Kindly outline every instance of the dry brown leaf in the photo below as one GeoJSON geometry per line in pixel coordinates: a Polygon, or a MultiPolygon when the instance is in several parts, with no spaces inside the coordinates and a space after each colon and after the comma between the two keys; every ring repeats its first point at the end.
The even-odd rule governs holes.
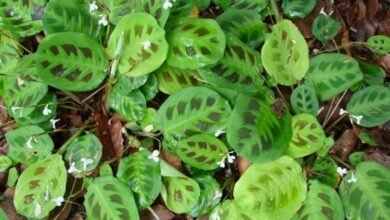
{"type": "Polygon", "coordinates": [[[165,150],[161,150],[160,154],[163,159],[168,163],[181,172],[183,171],[183,169],[182,162],[180,158],[172,155],[166,151],[165,150]]]}
{"type": "Polygon", "coordinates": [[[364,157],[364,160],[372,160],[377,162],[389,168],[390,168],[390,150],[388,149],[379,148],[375,148],[366,153],[364,157]]]}
{"type": "Polygon", "coordinates": [[[238,156],[237,158],[237,162],[238,170],[240,174],[240,176],[251,166],[251,162],[245,159],[244,157],[238,156]]]}
{"type": "MultiPolygon", "coordinates": [[[[152,207],[152,208],[157,216],[161,219],[159,220],[169,220],[174,219],[175,215],[164,206],[160,204],[158,204],[152,207]]],[[[140,215],[140,219],[145,220],[155,220],[155,218],[149,210],[143,210],[140,215]]]]}
{"type": "Polygon", "coordinates": [[[341,159],[341,160],[346,161],[348,157],[355,149],[358,142],[358,138],[353,129],[349,129],[344,131],[344,132],[333,145],[331,151],[331,153],[333,153],[341,159]]]}
{"type": "Polygon", "coordinates": [[[15,192],[15,189],[11,188],[9,188],[3,193],[4,199],[5,200],[0,201],[0,206],[4,211],[7,215],[10,220],[25,220],[28,219],[18,214],[17,213],[15,209],[13,204],[13,200],[15,192]]]}

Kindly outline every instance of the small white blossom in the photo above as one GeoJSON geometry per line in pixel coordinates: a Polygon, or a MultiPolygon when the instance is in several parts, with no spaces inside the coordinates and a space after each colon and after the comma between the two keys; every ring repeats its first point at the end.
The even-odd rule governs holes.
{"type": "Polygon", "coordinates": [[[46,186],[46,190],[44,198],[44,201],[48,201],[49,199],[49,190],[47,184],[46,186]]]}
{"type": "Polygon", "coordinates": [[[341,177],[348,173],[349,172],[346,168],[338,167],[337,168],[337,172],[341,177]]]}
{"type": "Polygon", "coordinates": [[[96,1],[93,1],[89,6],[89,11],[92,12],[98,9],[98,4],[97,6],[96,1]]]}
{"type": "Polygon", "coordinates": [[[216,192],[212,200],[213,200],[213,201],[218,199],[222,197],[222,192],[218,191],[216,191],[216,192]]]}
{"type": "Polygon", "coordinates": [[[155,127],[151,124],[149,125],[148,125],[142,130],[147,133],[151,132],[154,128],[155,127]]]}
{"type": "Polygon", "coordinates": [[[317,112],[317,115],[319,115],[324,109],[323,105],[317,112]]]}
{"type": "Polygon", "coordinates": [[[44,110],[43,111],[43,115],[48,115],[53,111],[49,109],[48,104],[46,104],[44,110]]]}
{"type": "Polygon", "coordinates": [[[52,125],[52,128],[55,129],[56,129],[56,124],[59,120],[60,122],[60,119],[51,119],[50,121],[52,125]]]}
{"type": "Polygon", "coordinates": [[[19,109],[21,109],[21,107],[13,106],[11,106],[11,110],[13,114],[17,114],[16,113],[15,111],[19,109]]]}
{"type": "Polygon", "coordinates": [[[27,148],[33,149],[31,148],[33,148],[32,143],[33,140],[35,143],[38,143],[38,140],[33,136],[32,136],[30,137],[29,138],[26,143],[27,148]]]}
{"type": "Polygon", "coordinates": [[[352,175],[350,179],[346,181],[349,183],[353,183],[357,182],[357,178],[355,177],[353,172],[352,171],[352,175]]]}
{"type": "Polygon", "coordinates": [[[12,16],[14,16],[14,11],[12,9],[12,12],[11,10],[9,14],[12,16]]]}
{"type": "Polygon", "coordinates": [[[321,14],[327,16],[328,16],[328,13],[327,15],[324,8],[322,8],[319,14],[321,14]]]}
{"type": "Polygon", "coordinates": [[[360,125],[362,118],[363,120],[363,115],[362,115],[355,116],[357,115],[351,115],[352,118],[356,119],[356,123],[359,125],[360,125]]]}
{"type": "Polygon", "coordinates": [[[19,87],[23,85],[25,81],[21,78],[19,76],[17,79],[17,83],[19,87]]]}
{"type": "Polygon", "coordinates": [[[102,15],[98,22],[99,25],[107,26],[108,24],[107,16],[106,15],[102,15]]]}
{"type": "Polygon", "coordinates": [[[231,163],[232,164],[236,158],[234,155],[230,155],[231,153],[230,151],[227,156],[228,163],[231,163]]]}
{"type": "Polygon", "coordinates": [[[342,108],[341,108],[339,112],[340,117],[341,116],[348,113],[348,111],[347,111],[342,108]]]}
{"type": "Polygon", "coordinates": [[[225,168],[225,159],[224,157],[221,161],[217,162],[217,165],[222,168],[225,168]]]}
{"type": "Polygon", "coordinates": [[[215,133],[215,135],[214,133],[215,137],[219,137],[219,136],[224,133],[226,132],[222,129],[218,129],[215,133]]]}
{"type": "Polygon", "coordinates": [[[93,163],[93,160],[88,158],[81,158],[81,160],[83,163],[83,169],[85,172],[87,165],[88,167],[88,165],[93,163]]]}
{"type": "Polygon", "coordinates": [[[172,3],[168,0],[165,0],[163,6],[164,9],[168,9],[172,7],[172,3]]]}
{"type": "Polygon", "coordinates": [[[154,150],[150,156],[149,155],[148,159],[151,159],[155,161],[156,162],[160,161],[159,160],[159,157],[158,157],[160,153],[158,150],[154,150]]]}
{"type": "Polygon", "coordinates": [[[151,46],[151,41],[147,40],[145,41],[144,41],[141,43],[144,50],[146,50],[150,48],[151,46]]]}
{"type": "Polygon", "coordinates": [[[38,202],[35,206],[34,210],[34,214],[36,218],[40,218],[41,217],[42,209],[40,204],[38,202]]]}
{"type": "Polygon", "coordinates": [[[70,168],[68,169],[68,173],[70,173],[70,174],[74,172],[76,172],[80,173],[80,169],[79,171],[75,166],[75,164],[76,163],[72,162],[70,168]]]}
{"type": "Polygon", "coordinates": [[[61,196],[56,198],[55,197],[54,201],[56,205],[57,206],[61,206],[62,202],[64,202],[64,198],[61,196]]]}

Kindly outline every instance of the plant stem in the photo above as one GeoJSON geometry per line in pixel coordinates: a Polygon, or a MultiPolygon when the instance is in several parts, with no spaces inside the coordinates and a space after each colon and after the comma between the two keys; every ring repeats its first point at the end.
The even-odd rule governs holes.
{"type": "Polygon", "coordinates": [[[88,120],[84,122],[83,126],[80,127],[73,136],[66,141],[60,148],[57,152],[59,154],[63,154],[67,149],[73,140],[77,137],[84,132],[84,131],[88,126],[88,125],[92,120],[92,118],[89,118],[88,120]]]}
{"type": "Polygon", "coordinates": [[[148,209],[156,220],[160,220],[159,216],[158,216],[156,212],[155,214],[155,211],[150,207],[146,208],[148,209]]]}
{"type": "MultiPolygon", "coordinates": [[[[341,97],[338,101],[334,108],[331,112],[329,116],[329,118],[328,116],[324,122],[323,127],[323,128],[325,127],[334,113],[340,104],[344,97],[347,91],[348,90],[345,90],[341,97]]],[[[329,111],[328,112],[329,114],[329,111]]]]}
{"type": "Polygon", "coordinates": [[[277,22],[281,21],[282,19],[281,15],[280,15],[278,7],[276,3],[276,0],[270,0],[272,10],[277,22]]]}

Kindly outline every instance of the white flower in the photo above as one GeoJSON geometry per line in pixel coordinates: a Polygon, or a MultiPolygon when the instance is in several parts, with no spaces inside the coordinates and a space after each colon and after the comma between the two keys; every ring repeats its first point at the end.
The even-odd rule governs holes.
{"type": "Polygon", "coordinates": [[[149,125],[148,125],[142,130],[147,133],[151,132],[154,128],[155,127],[151,124],[149,125]]]}
{"type": "Polygon", "coordinates": [[[339,114],[341,116],[348,113],[348,111],[347,111],[342,108],[341,107],[339,114]]]}
{"type": "Polygon", "coordinates": [[[163,6],[164,9],[168,9],[172,7],[172,3],[168,0],[165,0],[163,6]]]}
{"type": "Polygon", "coordinates": [[[81,158],[81,160],[83,163],[83,169],[85,172],[87,165],[88,167],[88,165],[93,163],[93,160],[88,158],[81,158]]]}
{"type": "Polygon", "coordinates": [[[346,181],[349,183],[353,183],[357,182],[357,178],[355,177],[353,172],[352,171],[352,175],[350,179],[346,181]]]}
{"type": "Polygon", "coordinates": [[[55,197],[54,201],[56,205],[57,206],[61,206],[62,202],[64,202],[64,198],[61,196],[56,198],[55,197]]]}
{"type": "Polygon", "coordinates": [[[13,10],[8,13],[12,16],[14,16],[14,11],[13,10]]]}
{"type": "Polygon", "coordinates": [[[11,110],[13,114],[17,114],[14,112],[19,109],[21,109],[21,107],[13,106],[11,106],[11,110]]]}
{"type": "Polygon", "coordinates": [[[102,15],[98,22],[99,25],[107,26],[108,24],[107,16],[106,15],[102,15]]]}
{"type": "Polygon", "coordinates": [[[213,200],[217,200],[217,199],[222,197],[222,192],[218,191],[217,190],[212,200],[215,201],[213,200]]]}
{"type": "Polygon", "coordinates": [[[149,155],[148,159],[151,159],[155,161],[156,162],[160,161],[159,160],[159,157],[158,157],[160,153],[158,150],[154,150],[150,156],[149,155]]]}
{"type": "Polygon", "coordinates": [[[337,168],[337,172],[341,177],[348,173],[349,172],[346,168],[338,167],[337,168]]]}
{"type": "Polygon", "coordinates": [[[219,137],[219,136],[224,133],[226,132],[222,129],[218,129],[215,133],[215,135],[214,133],[215,137],[219,137]]]}
{"type": "Polygon", "coordinates": [[[75,164],[76,163],[72,162],[70,168],[68,169],[68,173],[70,173],[70,174],[74,172],[76,172],[80,173],[80,169],[79,171],[75,166],[75,164]]]}
{"type": "Polygon", "coordinates": [[[34,212],[34,214],[36,218],[40,218],[42,211],[41,205],[38,203],[35,205],[34,212]]]}
{"type": "Polygon", "coordinates": [[[19,87],[23,85],[25,81],[19,77],[17,79],[17,83],[19,87]]]}
{"type": "Polygon", "coordinates": [[[232,164],[236,158],[234,155],[229,155],[233,152],[229,152],[227,156],[228,163],[231,163],[232,164]]]}
{"type": "Polygon", "coordinates": [[[321,14],[327,16],[328,16],[325,11],[324,8],[322,8],[319,14],[321,14]]]}
{"type": "Polygon", "coordinates": [[[89,11],[92,12],[98,9],[98,4],[97,6],[96,1],[93,1],[89,6],[89,11]]]}
{"type": "Polygon", "coordinates": [[[324,109],[323,105],[317,112],[317,115],[319,115],[324,109]]]}
{"type": "Polygon", "coordinates": [[[151,41],[147,40],[145,41],[144,41],[141,43],[144,50],[146,50],[150,48],[151,46],[151,41]]]}
{"type": "Polygon", "coordinates": [[[43,111],[43,115],[48,115],[53,111],[48,108],[48,104],[46,104],[44,110],[43,111]]]}
{"type": "Polygon", "coordinates": [[[46,190],[44,198],[44,201],[48,201],[49,199],[49,190],[47,184],[46,186],[46,190]]]}
{"type": "Polygon", "coordinates": [[[56,129],[56,124],[59,120],[60,122],[60,119],[50,119],[51,125],[52,123],[52,128],[55,129],[56,129]]]}
{"type": "Polygon", "coordinates": [[[31,137],[27,140],[26,144],[27,148],[28,148],[32,149],[33,147],[31,143],[32,139],[32,137],[31,137]]]}
{"type": "Polygon", "coordinates": [[[225,168],[225,156],[221,161],[217,162],[217,165],[222,168],[225,168]]]}
{"type": "Polygon", "coordinates": [[[352,118],[356,119],[356,122],[359,126],[361,121],[363,119],[363,115],[357,115],[359,116],[351,115],[352,118]]]}

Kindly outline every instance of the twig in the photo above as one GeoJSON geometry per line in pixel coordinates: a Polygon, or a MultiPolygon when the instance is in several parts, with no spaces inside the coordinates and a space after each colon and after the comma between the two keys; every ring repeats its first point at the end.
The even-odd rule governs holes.
{"type": "MultiPolygon", "coordinates": [[[[337,103],[333,110],[331,112],[329,116],[329,118],[328,116],[324,122],[323,127],[322,125],[323,129],[327,124],[329,121],[331,117],[334,113],[340,104],[344,97],[347,91],[348,90],[345,90],[340,98],[337,103]]],[[[329,111],[328,112],[329,114],[329,111]]]]}
{"type": "Polygon", "coordinates": [[[80,135],[82,133],[83,133],[86,128],[88,128],[88,124],[92,121],[92,118],[89,118],[88,120],[84,122],[83,126],[80,127],[73,136],[66,141],[60,148],[57,152],[59,154],[63,154],[67,149],[74,139],[80,135]]]}
{"type": "Polygon", "coordinates": [[[156,220],[160,220],[160,219],[157,214],[158,213],[154,213],[156,212],[150,207],[146,208],[148,209],[156,220]]]}

